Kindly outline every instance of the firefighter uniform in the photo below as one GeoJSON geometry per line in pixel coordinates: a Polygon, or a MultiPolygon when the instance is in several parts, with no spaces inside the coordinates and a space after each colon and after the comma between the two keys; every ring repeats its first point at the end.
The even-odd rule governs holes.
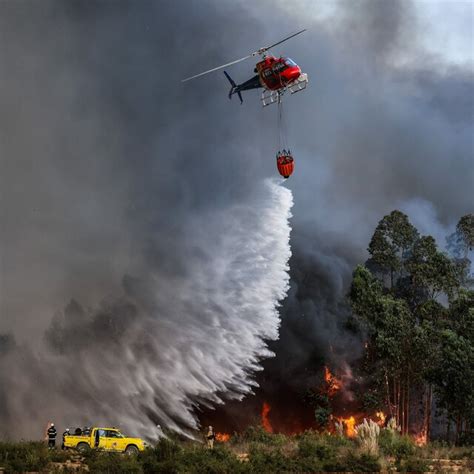
{"type": "Polygon", "coordinates": [[[48,443],[48,447],[50,448],[54,448],[56,440],[57,432],[56,428],[55,428],[53,423],[51,423],[51,424],[48,430],[47,429],[48,443]]]}
{"type": "Polygon", "coordinates": [[[209,449],[213,449],[215,437],[215,434],[212,426],[209,426],[207,436],[206,434],[207,445],[209,449]]]}
{"type": "Polygon", "coordinates": [[[64,451],[65,448],[65,437],[70,435],[70,431],[68,427],[64,433],[63,432],[62,439],[62,446],[61,446],[64,451]]]}

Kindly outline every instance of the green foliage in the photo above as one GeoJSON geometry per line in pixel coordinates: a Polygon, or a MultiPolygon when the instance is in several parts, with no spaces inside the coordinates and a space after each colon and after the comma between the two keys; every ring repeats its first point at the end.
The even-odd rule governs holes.
{"type": "Polygon", "coordinates": [[[382,287],[379,281],[375,279],[369,270],[360,264],[356,268],[354,272],[349,294],[350,301],[353,311],[366,322],[371,322],[375,319],[371,316],[376,312],[379,300],[382,295],[382,287]]]}
{"type": "Polygon", "coordinates": [[[235,473],[242,472],[242,465],[235,455],[226,446],[217,446],[212,450],[206,449],[201,446],[194,446],[189,448],[175,461],[179,472],[219,474],[222,473],[235,473]]]}
{"type": "Polygon", "coordinates": [[[298,455],[302,458],[316,458],[317,460],[324,461],[334,459],[336,454],[336,449],[334,445],[327,443],[327,438],[330,437],[316,435],[312,433],[306,433],[298,440],[298,455]]]}
{"type": "Polygon", "coordinates": [[[474,214],[467,214],[460,219],[457,225],[456,230],[459,235],[462,242],[468,251],[474,249],[474,214]]]}
{"type": "Polygon", "coordinates": [[[444,330],[441,334],[441,342],[436,366],[431,371],[430,376],[433,383],[438,400],[439,406],[446,409],[452,418],[460,417],[472,421],[474,420],[474,346],[473,342],[453,330],[444,330]]]}
{"type": "Polygon", "coordinates": [[[381,469],[381,467],[378,456],[367,453],[356,454],[350,451],[345,459],[345,471],[356,472],[379,472],[381,469]]]}
{"type": "Polygon", "coordinates": [[[365,378],[363,404],[366,408],[389,405],[398,407],[398,416],[409,411],[407,399],[414,403],[412,390],[417,395],[428,391],[428,385],[432,385],[440,407],[445,408],[452,420],[474,423],[474,359],[474,293],[463,289],[466,266],[458,259],[467,257],[467,250],[472,249],[474,244],[474,214],[462,217],[456,229],[456,238],[452,237],[450,245],[457,244],[456,257],[454,261],[439,250],[432,236],[420,236],[404,214],[394,211],[382,219],[375,230],[368,249],[371,256],[365,267],[359,266],[355,269],[349,295],[350,303],[354,314],[366,328],[368,337],[366,355],[361,361],[360,372],[365,378]],[[400,405],[400,392],[409,394],[400,405]],[[444,300],[449,302],[449,307],[440,303],[444,300]],[[465,251],[459,253],[460,244],[465,251]]]}
{"type": "Polygon", "coordinates": [[[325,390],[321,391],[309,390],[305,395],[305,399],[308,404],[314,408],[314,414],[316,423],[319,430],[324,430],[328,425],[332,412],[332,408],[330,400],[328,395],[325,390]]]}
{"type": "Polygon", "coordinates": [[[459,292],[458,298],[451,303],[450,313],[453,329],[459,334],[466,338],[474,346],[474,291],[463,290],[459,292]]]}
{"type": "Polygon", "coordinates": [[[270,443],[270,444],[275,440],[272,434],[267,432],[261,425],[250,425],[242,432],[236,437],[234,437],[234,442],[253,442],[270,443]]]}
{"type": "Polygon", "coordinates": [[[380,391],[375,390],[370,388],[364,391],[359,395],[360,401],[361,399],[362,407],[364,412],[372,412],[377,411],[382,408],[383,402],[383,396],[380,391]]]}
{"type": "MultiPolygon", "coordinates": [[[[296,437],[282,437],[286,444],[276,447],[274,443],[256,442],[234,445],[217,445],[214,450],[207,449],[203,444],[189,441],[162,441],[154,448],[148,448],[137,456],[129,456],[92,450],[88,452],[83,461],[83,467],[93,473],[196,474],[206,473],[213,474],[239,474],[325,472],[376,472],[390,463],[387,459],[361,452],[352,441],[334,436],[308,431],[296,437]],[[246,461],[240,461],[235,452],[249,453],[246,461]]],[[[380,441],[381,450],[385,456],[395,457],[397,470],[409,472],[425,472],[430,459],[439,458],[441,454],[444,459],[473,459],[472,448],[456,448],[438,444],[417,449],[409,438],[382,430],[380,441]]],[[[49,465],[52,460],[63,461],[75,455],[75,451],[48,450],[43,443],[22,443],[0,443],[0,466],[5,467],[7,473],[17,473],[29,471],[40,472],[69,472],[66,467],[49,465]]]]}
{"type": "Polygon", "coordinates": [[[88,457],[86,462],[90,472],[113,474],[121,474],[125,473],[130,474],[142,473],[143,471],[141,464],[136,456],[130,456],[119,453],[101,453],[95,452],[96,454],[88,457]]]}
{"type": "Polygon", "coordinates": [[[330,407],[319,406],[321,407],[315,407],[314,413],[317,426],[321,429],[322,429],[326,428],[329,422],[330,416],[332,411],[330,407]]]}
{"type": "Polygon", "coordinates": [[[396,432],[385,429],[381,431],[379,439],[379,447],[382,453],[386,455],[395,457],[397,460],[406,459],[411,456],[413,456],[416,450],[416,446],[410,437],[405,435],[401,436],[396,432]]]}
{"type": "Polygon", "coordinates": [[[424,473],[429,471],[429,464],[426,460],[416,456],[414,456],[406,459],[397,463],[397,471],[401,472],[418,473],[424,473]]]}
{"type": "Polygon", "coordinates": [[[472,286],[473,280],[472,275],[469,274],[471,262],[468,256],[469,251],[472,251],[474,247],[474,214],[467,214],[460,219],[456,227],[456,231],[454,233],[447,237],[447,249],[452,257],[458,273],[459,278],[465,288],[466,287],[472,286]]]}
{"type": "Polygon", "coordinates": [[[430,236],[423,236],[414,244],[412,254],[407,263],[407,269],[411,275],[411,280],[414,286],[424,289],[429,293],[429,298],[434,299],[439,293],[443,292],[449,296],[453,295],[454,291],[459,287],[458,273],[454,264],[446,255],[438,251],[434,238],[430,236]]]}
{"type": "Polygon", "coordinates": [[[6,472],[18,472],[39,471],[45,468],[50,461],[50,452],[44,443],[38,442],[15,443],[5,442],[0,442],[0,466],[5,468],[6,472]]]}
{"type": "Polygon", "coordinates": [[[176,442],[166,438],[161,438],[153,450],[157,460],[162,461],[174,459],[182,452],[181,446],[176,442]]]}
{"type": "Polygon", "coordinates": [[[371,258],[368,263],[375,272],[384,275],[390,275],[391,288],[393,285],[393,281],[394,273],[400,272],[404,266],[404,260],[418,237],[418,233],[415,227],[411,225],[407,216],[398,210],[394,210],[393,212],[386,216],[378,223],[368,248],[371,258]]]}
{"type": "Polygon", "coordinates": [[[249,463],[247,467],[251,473],[268,473],[291,472],[293,468],[293,460],[283,454],[283,452],[279,449],[273,450],[269,450],[259,447],[253,446],[249,454],[249,463]]]}

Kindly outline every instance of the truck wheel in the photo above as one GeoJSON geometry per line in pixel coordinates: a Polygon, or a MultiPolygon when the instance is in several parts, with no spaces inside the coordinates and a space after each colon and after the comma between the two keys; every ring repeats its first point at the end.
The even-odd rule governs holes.
{"type": "Polygon", "coordinates": [[[130,445],[126,447],[125,453],[128,455],[136,455],[139,453],[139,449],[134,445],[130,445]]]}
{"type": "Polygon", "coordinates": [[[77,446],[77,450],[82,453],[89,451],[90,447],[87,443],[83,442],[80,442],[77,446]]]}

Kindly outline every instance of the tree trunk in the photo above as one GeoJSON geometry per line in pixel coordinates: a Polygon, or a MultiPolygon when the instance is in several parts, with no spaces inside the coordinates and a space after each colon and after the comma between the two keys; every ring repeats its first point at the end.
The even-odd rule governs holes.
{"type": "Polygon", "coordinates": [[[456,421],[456,435],[455,440],[456,446],[459,442],[459,438],[461,430],[461,424],[462,424],[460,415],[458,415],[456,421]]]}
{"type": "Polygon", "coordinates": [[[401,409],[401,422],[402,434],[405,434],[405,393],[404,389],[403,382],[400,383],[401,397],[401,401],[400,405],[401,409]]]}
{"type": "Polygon", "coordinates": [[[396,380],[394,376],[392,381],[393,385],[393,390],[394,410],[395,418],[398,426],[399,423],[398,402],[397,393],[397,389],[396,380]]]}
{"type": "Polygon", "coordinates": [[[386,393],[387,407],[388,405],[389,414],[392,418],[393,415],[392,404],[391,405],[390,394],[389,381],[388,379],[387,370],[385,370],[385,377],[386,393]]]}
{"type": "Polygon", "coordinates": [[[398,418],[398,422],[401,426],[403,422],[401,414],[401,387],[400,380],[401,379],[397,378],[397,398],[398,418]]]}
{"type": "Polygon", "coordinates": [[[407,377],[406,388],[406,431],[408,434],[409,430],[409,424],[410,404],[410,378],[408,373],[407,377]]]}
{"type": "Polygon", "coordinates": [[[432,396],[432,386],[433,385],[429,384],[426,405],[426,433],[427,443],[430,439],[431,431],[431,418],[432,396]]]}

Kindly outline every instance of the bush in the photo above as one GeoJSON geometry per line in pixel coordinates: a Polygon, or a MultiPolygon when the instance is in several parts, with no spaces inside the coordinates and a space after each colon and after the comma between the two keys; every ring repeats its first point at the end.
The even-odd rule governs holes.
{"type": "Polygon", "coordinates": [[[130,474],[138,474],[143,472],[141,465],[137,458],[138,457],[115,453],[104,453],[95,451],[95,455],[87,456],[86,463],[89,468],[90,472],[113,474],[121,474],[125,473],[130,474]]]}
{"type": "Polygon", "coordinates": [[[397,464],[397,470],[401,472],[405,472],[422,473],[429,471],[429,466],[428,462],[424,459],[417,457],[410,457],[405,460],[397,464]]]}
{"type": "Polygon", "coordinates": [[[66,450],[55,449],[49,451],[49,457],[50,461],[54,462],[63,463],[67,461],[71,457],[71,453],[66,450]]]}
{"type": "Polygon", "coordinates": [[[243,465],[231,451],[224,446],[217,446],[212,450],[206,449],[201,446],[193,446],[184,451],[176,461],[176,465],[177,472],[219,474],[229,473],[230,474],[243,472],[243,465]]]}
{"type": "Polygon", "coordinates": [[[401,436],[395,432],[395,433],[388,430],[382,430],[379,439],[379,446],[381,450],[385,455],[394,456],[398,460],[404,459],[414,455],[416,448],[412,439],[406,435],[401,436]]]}
{"type": "Polygon", "coordinates": [[[284,455],[279,449],[271,450],[260,449],[253,446],[249,454],[249,460],[248,464],[245,468],[252,473],[270,473],[272,474],[280,472],[292,472],[292,460],[284,455]]]}
{"type": "Polygon", "coordinates": [[[325,434],[320,436],[324,439],[327,444],[335,448],[348,447],[354,444],[352,440],[344,436],[334,435],[329,434],[325,434]]]}
{"type": "Polygon", "coordinates": [[[11,443],[6,442],[0,442],[0,466],[5,468],[6,472],[15,472],[38,471],[42,470],[46,467],[50,460],[50,452],[45,444],[41,442],[11,443]]]}
{"type": "Polygon", "coordinates": [[[311,434],[309,434],[302,437],[298,442],[298,453],[299,457],[306,458],[310,458],[312,457],[322,461],[334,459],[335,455],[335,448],[332,446],[327,444],[324,437],[316,437],[311,434]]]}
{"type": "Polygon", "coordinates": [[[250,426],[245,429],[242,433],[232,438],[237,442],[255,442],[268,443],[272,443],[273,434],[266,432],[262,426],[256,425],[258,426],[250,426]]]}
{"type": "Polygon", "coordinates": [[[182,448],[175,441],[165,438],[161,438],[154,449],[152,450],[156,456],[157,460],[161,461],[170,460],[175,458],[182,452],[182,448]]]}
{"type": "Polygon", "coordinates": [[[379,445],[380,427],[372,420],[367,421],[364,417],[363,423],[358,425],[355,429],[358,441],[362,449],[368,454],[377,455],[379,450],[379,445]]]}
{"type": "Polygon", "coordinates": [[[345,469],[346,471],[357,472],[378,472],[381,470],[381,466],[378,457],[372,454],[367,453],[363,453],[359,455],[354,454],[353,452],[349,452],[346,458],[345,469]]]}

